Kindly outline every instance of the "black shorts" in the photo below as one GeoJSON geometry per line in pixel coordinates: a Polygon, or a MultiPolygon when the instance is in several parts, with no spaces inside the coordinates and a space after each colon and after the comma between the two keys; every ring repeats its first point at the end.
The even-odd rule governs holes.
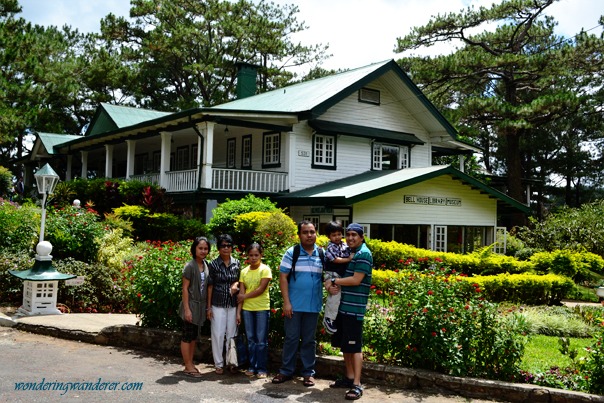
{"type": "Polygon", "coordinates": [[[358,353],[362,352],[362,349],[363,320],[359,320],[354,316],[338,313],[336,320],[337,332],[333,334],[331,340],[332,346],[340,348],[342,353],[358,353]]]}
{"type": "Polygon", "coordinates": [[[199,335],[199,326],[197,325],[183,320],[182,334],[181,339],[182,342],[189,343],[197,340],[197,339],[199,335]]]}

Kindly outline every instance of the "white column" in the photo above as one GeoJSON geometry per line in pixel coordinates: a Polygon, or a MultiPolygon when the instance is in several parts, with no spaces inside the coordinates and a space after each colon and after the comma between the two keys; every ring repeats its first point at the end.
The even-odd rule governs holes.
{"type": "MultiPolygon", "coordinates": [[[[282,136],[282,139],[285,139],[286,147],[282,149],[287,150],[288,172],[287,179],[288,177],[288,184],[287,184],[289,191],[294,191],[298,188],[295,187],[296,174],[295,176],[296,168],[296,160],[297,156],[296,145],[296,134],[292,131],[282,136]]],[[[311,154],[311,161],[313,157],[311,154]]],[[[264,158],[264,156],[261,157],[264,158]]]]}
{"type": "Polygon", "coordinates": [[[126,180],[128,180],[134,173],[134,163],[135,157],[136,141],[134,140],[126,140],[127,148],[127,157],[126,176],[126,180]]]}
{"type": "Polygon", "coordinates": [[[170,169],[170,164],[171,144],[172,134],[168,132],[161,132],[161,146],[160,169],[160,187],[168,190],[168,182],[167,173],[170,169]]]}
{"type": "Polygon", "coordinates": [[[213,137],[215,124],[212,122],[206,122],[199,125],[198,127],[204,137],[204,141],[201,159],[202,167],[201,187],[207,189],[212,189],[212,175],[213,153],[213,137]]]}
{"type": "Polygon", "coordinates": [[[82,165],[81,176],[82,179],[87,179],[87,175],[88,167],[87,169],[88,155],[88,151],[81,151],[81,161],[82,165]]]}
{"type": "Polygon", "coordinates": [[[67,156],[67,166],[66,170],[65,179],[67,181],[71,180],[72,163],[73,157],[71,154],[67,156]]]}
{"type": "Polygon", "coordinates": [[[464,155],[460,155],[459,160],[460,167],[459,168],[461,172],[465,172],[465,157],[464,155]]]}
{"type": "Polygon", "coordinates": [[[105,173],[105,177],[108,178],[112,178],[112,167],[113,157],[114,145],[110,144],[106,144],[105,146],[106,154],[105,173]]]}

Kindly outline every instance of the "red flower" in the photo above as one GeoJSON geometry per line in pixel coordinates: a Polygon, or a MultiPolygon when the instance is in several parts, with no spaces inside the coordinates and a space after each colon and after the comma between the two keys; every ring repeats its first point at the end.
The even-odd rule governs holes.
{"type": "Polygon", "coordinates": [[[381,295],[383,293],[382,290],[376,290],[376,294],[379,295],[381,295]]]}
{"type": "Polygon", "coordinates": [[[140,294],[139,292],[137,295],[138,298],[141,298],[142,296],[141,292],[140,294]]]}
{"type": "Polygon", "coordinates": [[[435,293],[431,290],[429,290],[428,293],[428,295],[432,295],[435,293]]]}
{"type": "Polygon", "coordinates": [[[425,313],[429,312],[428,311],[428,309],[427,308],[423,308],[422,312],[425,313]]]}
{"type": "Polygon", "coordinates": [[[374,289],[377,287],[375,285],[371,285],[370,288],[370,289],[374,289]]]}
{"type": "Polygon", "coordinates": [[[446,332],[446,328],[442,328],[441,330],[443,333],[446,332]]]}
{"type": "Polygon", "coordinates": [[[467,310],[471,307],[469,305],[465,305],[464,308],[465,309],[467,310]]]}
{"type": "Polygon", "coordinates": [[[435,332],[430,333],[432,334],[432,337],[436,337],[437,333],[435,332]]]}

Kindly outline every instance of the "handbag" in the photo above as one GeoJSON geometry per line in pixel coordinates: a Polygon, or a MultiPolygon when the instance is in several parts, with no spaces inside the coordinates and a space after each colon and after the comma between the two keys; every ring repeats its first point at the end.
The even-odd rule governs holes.
{"type": "Polygon", "coordinates": [[[248,364],[249,358],[248,356],[247,341],[245,334],[240,332],[238,328],[235,336],[230,339],[228,345],[226,357],[226,364],[236,367],[242,367],[248,364]]]}

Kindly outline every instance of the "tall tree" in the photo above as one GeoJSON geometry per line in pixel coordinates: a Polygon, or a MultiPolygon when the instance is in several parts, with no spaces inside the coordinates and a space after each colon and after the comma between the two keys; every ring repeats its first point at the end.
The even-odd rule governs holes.
{"type": "Polygon", "coordinates": [[[0,0],[0,91],[0,164],[8,166],[8,161],[23,154],[23,136],[28,130],[49,131],[59,133],[75,133],[78,129],[78,115],[80,111],[77,95],[81,84],[79,77],[81,69],[77,54],[77,45],[81,39],[81,35],[65,26],[61,31],[55,27],[45,28],[37,25],[33,26],[16,15],[22,11],[16,0],[0,0]]]}
{"type": "Polygon", "coordinates": [[[124,92],[134,94],[137,103],[143,106],[161,110],[175,110],[201,106],[211,106],[233,99],[235,91],[236,63],[243,62],[259,66],[260,77],[258,81],[263,91],[290,81],[294,76],[287,68],[310,63],[320,63],[326,56],[326,46],[318,45],[307,46],[293,42],[292,35],[307,28],[304,23],[297,20],[298,7],[291,5],[280,7],[266,2],[206,0],[185,0],[177,2],[165,0],[131,0],[130,20],[109,15],[101,23],[102,38],[106,43],[106,50],[120,55],[125,63],[134,65],[138,78],[127,83],[124,92]]]}
{"type": "MultiPolygon", "coordinates": [[[[554,35],[555,20],[543,13],[555,0],[505,0],[488,8],[469,8],[460,12],[436,16],[426,26],[414,28],[410,34],[397,40],[396,53],[433,45],[439,42],[454,42],[461,45],[451,54],[432,57],[410,57],[400,60],[401,65],[410,71],[413,78],[436,104],[447,109],[448,116],[457,123],[463,133],[475,137],[487,153],[486,168],[500,168],[496,164],[499,159],[504,163],[500,172],[507,174],[507,190],[509,195],[518,200],[525,200],[522,179],[533,176],[536,168],[532,157],[538,130],[551,136],[554,122],[584,113],[593,113],[598,106],[592,103],[592,92],[601,84],[593,78],[602,71],[603,39],[582,32],[574,41],[554,35]],[[487,26],[486,31],[475,33],[481,26],[487,26]],[[576,79],[576,86],[566,85],[576,79]]],[[[513,224],[521,224],[518,216],[513,224]]]]}

